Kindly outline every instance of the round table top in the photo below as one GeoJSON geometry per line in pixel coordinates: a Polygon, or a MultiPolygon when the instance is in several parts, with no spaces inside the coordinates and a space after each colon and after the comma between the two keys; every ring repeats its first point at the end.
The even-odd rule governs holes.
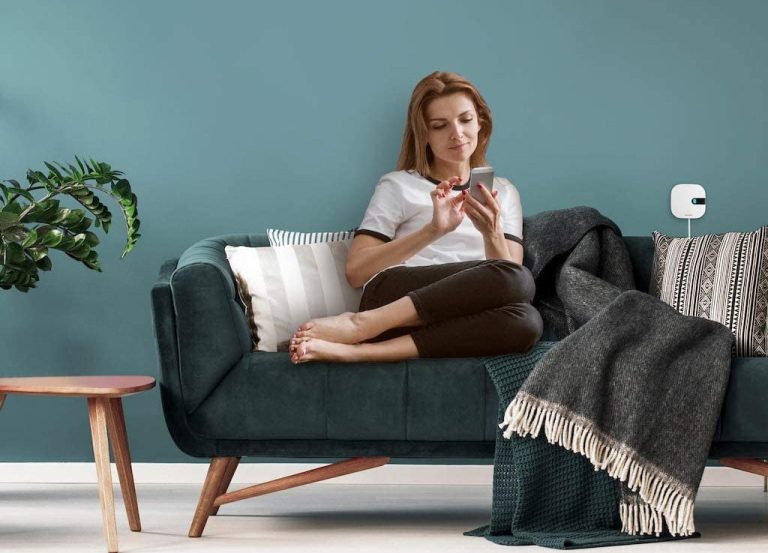
{"type": "Polygon", "coordinates": [[[133,394],[153,388],[156,383],[154,378],[148,376],[134,375],[105,375],[103,376],[63,376],[41,377],[20,377],[0,378],[0,394],[24,394],[91,397],[116,397],[133,394]]]}

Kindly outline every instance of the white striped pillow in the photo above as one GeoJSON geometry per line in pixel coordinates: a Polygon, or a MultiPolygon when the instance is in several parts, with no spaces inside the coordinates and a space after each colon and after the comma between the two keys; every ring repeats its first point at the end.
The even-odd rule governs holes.
{"type": "Polygon", "coordinates": [[[240,298],[246,308],[254,344],[253,351],[285,351],[291,336],[301,324],[313,318],[339,314],[343,312],[358,310],[362,289],[353,289],[345,278],[345,264],[351,240],[292,246],[268,247],[225,247],[227,258],[237,281],[240,298]]]}
{"type": "Polygon", "coordinates": [[[720,322],[735,334],[735,352],[736,357],[765,356],[768,352],[768,330],[767,326],[768,304],[768,226],[753,232],[734,232],[686,238],[669,237],[656,231],[652,234],[655,246],[650,292],[685,315],[697,316],[720,322]]]}
{"type": "Polygon", "coordinates": [[[267,232],[268,239],[271,246],[297,245],[346,240],[353,238],[356,229],[352,229],[345,231],[307,233],[274,229],[268,227],[267,232]]]}

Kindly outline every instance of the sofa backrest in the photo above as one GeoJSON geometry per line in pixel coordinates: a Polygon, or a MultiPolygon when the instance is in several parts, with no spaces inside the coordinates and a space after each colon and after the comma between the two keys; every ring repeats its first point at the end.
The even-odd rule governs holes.
{"type": "Polygon", "coordinates": [[[649,292],[649,285],[650,281],[654,250],[653,239],[649,236],[624,236],[624,240],[629,252],[633,267],[635,282],[638,290],[645,292],[649,292]]]}
{"type": "MultiPolygon", "coordinates": [[[[200,261],[204,261],[216,264],[224,274],[231,274],[228,263],[223,253],[223,245],[259,247],[268,246],[269,242],[266,234],[229,234],[209,238],[195,244],[183,253],[179,261],[179,267],[200,261]]],[[[648,293],[654,250],[653,242],[650,236],[624,236],[623,238],[628,249],[633,266],[635,280],[638,290],[648,293]]],[[[231,290],[233,298],[237,298],[234,277],[231,277],[231,290]]]]}

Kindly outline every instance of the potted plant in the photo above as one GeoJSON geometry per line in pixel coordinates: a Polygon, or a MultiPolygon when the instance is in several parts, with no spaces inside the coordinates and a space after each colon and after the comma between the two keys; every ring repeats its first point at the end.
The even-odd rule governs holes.
{"type": "Polygon", "coordinates": [[[127,241],[121,258],[130,252],[140,236],[136,194],[132,192],[129,181],[122,177],[123,173],[112,169],[109,164],[92,160],[82,160],[75,156],[76,165],[44,162],[48,172],[28,170],[26,177],[28,185],[23,187],[17,180],[0,181],[0,288],[8,290],[14,287],[23,292],[35,287],[40,272],[52,269],[49,249],[59,250],[93,270],[101,271],[95,247],[100,243],[98,236],[90,230],[92,224],[108,232],[113,218],[106,205],[100,201],[96,193],[105,193],[114,198],[122,210],[127,230],[127,241]],[[83,207],[74,209],[61,207],[57,196],[67,195],[83,207]],[[36,199],[34,193],[43,196],[36,199]]]}

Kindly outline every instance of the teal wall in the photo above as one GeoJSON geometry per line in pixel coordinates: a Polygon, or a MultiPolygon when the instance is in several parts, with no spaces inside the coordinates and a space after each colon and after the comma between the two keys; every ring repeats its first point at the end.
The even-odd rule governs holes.
{"type": "MultiPolygon", "coordinates": [[[[693,226],[694,233],[753,229],[766,223],[768,164],[768,32],[768,1],[609,0],[437,1],[389,0],[385,2],[336,1],[12,1],[0,0],[0,178],[22,178],[27,167],[40,168],[43,160],[69,161],[77,153],[105,160],[126,173],[138,194],[143,236],[132,254],[119,260],[125,231],[117,223],[99,247],[104,271],[101,275],[54,254],[54,271],[42,274],[39,287],[28,294],[0,291],[0,375],[158,373],[150,311],[150,289],[161,263],[203,237],[234,232],[263,232],[268,225],[301,230],[339,229],[357,225],[379,176],[395,167],[409,94],[419,78],[436,69],[459,71],[478,85],[493,110],[495,128],[488,159],[519,187],[526,214],[575,205],[592,205],[616,221],[626,234],[685,233],[685,225],[669,214],[668,191],[677,182],[698,182],[708,189],[708,214],[693,226]]],[[[92,459],[84,400],[13,396],[0,413],[0,461],[86,461],[92,459]]],[[[172,444],[163,421],[158,390],[124,400],[134,460],[143,462],[187,460],[172,444]]]]}

